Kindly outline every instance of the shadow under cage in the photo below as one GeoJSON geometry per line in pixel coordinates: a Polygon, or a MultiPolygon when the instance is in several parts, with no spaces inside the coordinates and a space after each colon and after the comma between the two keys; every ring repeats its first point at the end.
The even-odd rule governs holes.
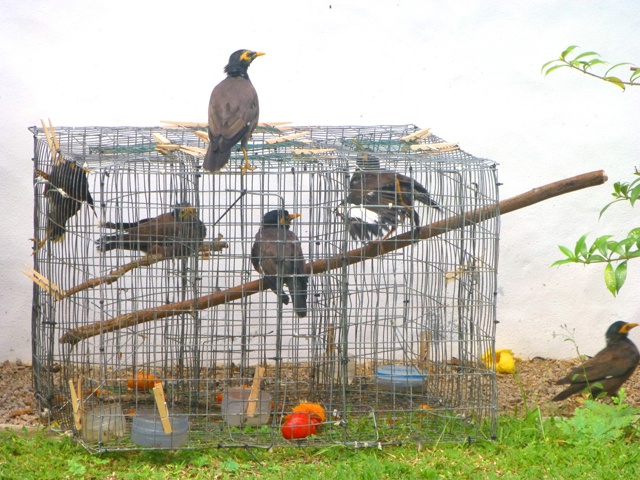
{"type": "Polygon", "coordinates": [[[201,169],[202,130],[197,127],[150,128],[108,127],[57,128],[58,151],[53,153],[42,128],[31,128],[35,141],[34,208],[35,241],[32,331],[34,385],[40,406],[91,451],[109,451],[130,449],[343,444],[360,447],[411,442],[457,442],[494,435],[497,387],[493,369],[480,358],[494,348],[499,226],[496,163],[474,157],[415,126],[292,127],[260,125],[254,133],[247,151],[256,171],[241,176],[242,153],[234,150],[228,167],[215,175],[201,169]],[[280,300],[289,289],[278,281],[278,296],[266,286],[250,261],[254,240],[266,212],[282,209],[301,215],[290,226],[302,245],[308,276],[306,317],[280,300]],[[385,187],[396,196],[387,203],[355,203],[353,177],[364,168],[363,160],[376,160],[367,173],[392,173],[393,181],[385,187]],[[286,432],[301,404],[314,404],[323,414],[304,413],[306,420],[286,432]],[[457,224],[449,220],[482,208],[492,212],[480,221],[457,224]],[[75,183],[64,183],[55,172],[63,163],[74,172],[75,183]],[[421,185],[427,188],[431,203],[420,203],[421,185]],[[415,180],[401,192],[400,174],[415,180]]]}

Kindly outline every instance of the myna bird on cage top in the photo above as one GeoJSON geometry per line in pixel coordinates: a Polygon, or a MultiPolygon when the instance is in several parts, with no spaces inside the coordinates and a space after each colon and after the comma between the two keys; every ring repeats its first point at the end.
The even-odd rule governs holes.
{"type": "Polygon", "coordinates": [[[249,164],[246,148],[248,141],[258,123],[259,111],[259,103],[257,93],[248,76],[248,68],[254,59],[265,54],[246,50],[239,50],[230,55],[229,62],[224,69],[227,76],[212,90],[208,111],[209,144],[203,163],[204,168],[212,172],[218,171],[226,165],[230,157],[231,149],[240,141],[245,163],[241,168],[243,173],[256,169],[249,164]]]}
{"type": "Polygon", "coordinates": [[[351,177],[349,185],[349,192],[345,203],[340,206],[337,213],[347,219],[351,236],[355,239],[368,240],[381,235],[386,231],[388,236],[394,232],[399,224],[407,220],[414,226],[419,226],[420,218],[414,207],[414,201],[420,202],[437,210],[442,211],[441,207],[433,200],[425,187],[414,179],[394,171],[381,168],[379,158],[369,153],[361,152],[356,159],[356,169],[351,177]],[[373,218],[365,209],[374,214],[373,218]]]}
{"type": "MultiPolygon", "coordinates": [[[[55,242],[61,240],[66,232],[66,224],[81,208],[83,202],[87,203],[95,213],[94,202],[89,189],[87,173],[88,169],[79,165],[74,161],[65,159],[60,156],[59,160],[54,162],[49,175],[39,170],[38,174],[48,181],[44,189],[44,195],[48,202],[46,232],[48,241],[55,242]]],[[[46,241],[42,240],[38,245],[39,248],[46,241]]]]}
{"type": "Polygon", "coordinates": [[[551,399],[555,401],[563,400],[578,392],[588,391],[594,399],[603,392],[608,396],[616,396],[620,388],[633,373],[640,362],[640,354],[636,346],[628,337],[628,332],[639,324],[617,321],[610,326],[605,334],[606,340],[606,347],[600,351],[593,357],[581,365],[575,368],[566,376],[555,383],[570,386],[551,399]]]}
{"type": "Polygon", "coordinates": [[[203,222],[198,218],[196,209],[190,204],[185,202],[177,205],[173,211],[165,213],[153,218],[148,218],[132,223],[118,223],[106,222],[103,227],[118,230],[117,233],[103,236],[96,242],[98,250],[104,252],[116,249],[143,251],[148,254],[160,254],[166,257],[186,256],[197,253],[206,235],[206,228],[203,222]]]}
{"type": "Polygon", "coordinates": [[[280,299],[286,306],[289,302],[289,298],[283,291],[283,283],[287,286],[293,301],[293,307],[296,314],[300,317],[305,317],[307,313],[307,292],[308,278],[304,273],[305,260],[299,239],[290,229],[291,221],[301,214],[289,214],[288,210],[280,209],[268,212],[264,215],[261,227],[256,235],[251,254],[251,261],[256,271],[264,276],[264,280],[273,292],[281,295],[280,299]]]}

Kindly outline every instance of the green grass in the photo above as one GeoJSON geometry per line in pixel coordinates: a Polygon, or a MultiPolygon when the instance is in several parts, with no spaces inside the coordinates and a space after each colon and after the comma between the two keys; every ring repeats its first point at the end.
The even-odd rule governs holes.
{"type": "Polygon", "coordinates": [[[445,444],[425,446],[410,444],[403,446],[353,450],[340,446],[321,448],[275,448],[271,450],[233,450],[131,451],[93,455],[69,438],[55,435],[49,432],[0,431],[0,478],[15,479],[75,478],[92,479],[183,479],[235,479],[254,478],[277,479],[330,479],[492,478],[565,479],[597,478],[601,479],[640,478],[640,437],[637,433],[640,410],[624,405],[592,405],[585,403],[579,414],[569,419],[543,419],[537,409],[526,412],[522,417],[502,416],[498,419],[497,440],[467,444],[445,444]]]}

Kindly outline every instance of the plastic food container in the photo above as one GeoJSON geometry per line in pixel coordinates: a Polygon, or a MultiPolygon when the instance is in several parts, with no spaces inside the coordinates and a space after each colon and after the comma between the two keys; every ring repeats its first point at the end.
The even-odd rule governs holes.
{"type": "Polygon", "coordinates": [[[382,365],[377,368],[376,373],[376,379],[378,387],[382,389],[397,391],[401,391],[418,390],[422,388],[426,379],[426,375],[413,366],[393,365],[382,365]]]}
{"type": "Polygon", "coordinates": [[[96,407],[86,409],[83,421],[82,438],[87,442],[107,442],[110,440],[124,435],[125,431],[125,421],[120,404],[104,404],[94,406],[96,407]]]}
{"type": "MultiPolygon", "coordinates": [[[[340,363],[340,359],[336,356],[331,356],[321,365],[318,371],[318,379],[320,384],[327,385],[339,385],[343,384],[342,377],[343,372],[340,363]]],[[[345,383],[348,385],[352,384],[356,375],[356,364],[354,355],[349,355],[348,359],[346,377],[347,382],[345,383]]]]}
{"type": "Polygon", "coordinates": [[[172,426],[172,433],[168,434],[165,433],[158,412],[154,410],[139,411],[134,414],[131,435],[131,441],[141,446],[161,448],[178,448],[186,442],[189,428],[188,415],[168,415],[172,426]]]}
{"type": "Polygon", "coordinates": [[[268,423],[270,417],[272,397],[270,393],[263,391],[259,391],[255,413],[252,417],[246,414],[247,408],[249,404],[250,388],[231,388],[223,393],[221,409],[223,420],[230,426],[255,425],[262,425],[268,423]]]}

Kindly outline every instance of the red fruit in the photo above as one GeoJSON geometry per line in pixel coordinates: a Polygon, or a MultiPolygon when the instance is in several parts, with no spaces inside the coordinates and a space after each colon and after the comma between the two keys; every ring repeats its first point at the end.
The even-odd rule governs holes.
{"type": "Polygon", "coordinates": [[[288,440],[305,438],[310,435],[316,434],[321,422],[319,418],[316,416],[307,412],[295,412],[288,416],[286,420],[281,427],[281,431],[284,438],[288,440]]]}

